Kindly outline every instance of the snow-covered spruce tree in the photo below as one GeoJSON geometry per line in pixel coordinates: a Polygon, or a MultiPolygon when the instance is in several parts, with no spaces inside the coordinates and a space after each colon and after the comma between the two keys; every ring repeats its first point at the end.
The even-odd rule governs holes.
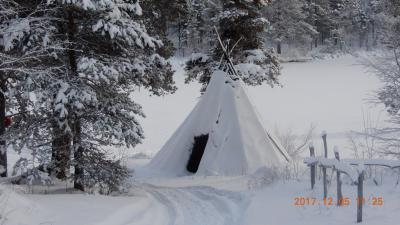
{"type": "Polygon", "coordinates": [[[177,38],[176,39],[170,40],[166,38],[162,39],[163,43],[171,48],[173,43],[183,55],[188,44],[187,27],[189,24],[189,18],[190,16],[189,7],[192,1],[182,0],[142,0],[141,5],[146,9],[144,12],[144,16],[146,19],[146,25],[150,34],[153,34],[152,31],[157,31],[156,35],[162,34],[165,36],[170,35],[177,38]]]}
{"type": "Polygon", "coordinates": [[[351,30],[353,33],[358,34],[358,44],[360,48],[364,46],[368,46],[368,37],[369,27],[371,19],[370,17],[371,15],[367,13],[366,8],[367,8],[365,2],[360,0],[353,0],[351,4],[351,14],[352,18],[348,18],[352,23],[351,30]]]}
{"type": "Polygon", "coordinates": [[[179,19],[177,12],[183,17],[181,23],[184,25],[187,12],[186,11],[186,2],[178,0],[177,1],[163,0],[141,0],[141,6],[145,9],[143,12],[143,20],[148,32],[150,35],[159,39],[163,42],[163,47],[157,49],[157,53],[166,58],[172,57],[175,52],[174,43],[166,36],[168,36],[172,26],[176,24],[179,19]]]}
{"type": "Polygon", "coordinates": [[[317,30],[319,34],[317,38],[315,38],[314,42],[314,46],[317,47],[320,43],[321,45],[325,44],[325,41],[330,38],[331,31],[334,25],[334,21],[331,17],[330,10],[330,5],[329,0],[317,0],[313,1],[308,1],[305,8],[305,13],[307,17],[306,21],[313,26],[317,30]]]}
{"type": "Polygon", "coordinates": [[[386,29],[387,30],[388,30],[387,26],[386,17],[384,10],[384,6],[386,1],[374,0],[370,0],[368,6],[367,12],[370,16],[370,26],[372,41],[372,47],[376,47],[380,44],[380,40],[383,32],[384,33],[386,29]]]}
{"type": "Polygon", "coordinates": [[[189,51],[193,52],[198,53],[204,52],[204,50],[213,47],[213,43],[216,41],[214,32],[213,28],[217,23],[216,17],[221,10],[221,6],[218,1],[210,1],[196,0],[192,0],[188,6],[188,20],[187,25],[185,28],[185,32],[188,45],[189,51]]]}
{"type": "Polygon", "coordinates": [[[334,46],[339,46],[339,48],[343,48],[342,47],[341,43],[343,42],[344,36],[343,28],[345,27],[345,23],[351,21],[348,17],[347,11],[348,5],[346,4],[350,1],[346,0],[330,0],[329,3],[329,15],[332,21],[332,26],[330,29],[330,33],[329,37],[332,41],[334,46]]]}
{"type": "MultiPolygon", "coordinates": [[[[44,109],[39,115],[41,123],[35,127],[42,127],[42,147],[52,148],[52,168],[58,178],[66,178],[70,164],[75,165],[74,180],[76,188],[83,190],[85,186],[91,186],[107,183],[107,188],[114,188],[127,173],[119,164],[107,159],[108,155],[102,147],[107,146],[119,146],[124,145],[132,147],[139,143],[143,137],[143,132],[135,116],[144,116],[141,107],[133,101],[130,95],[136,88],[144,87],[149,89],[154,95],[162,95],[175,90],[173,84],[171,66],[155,50],[163,46],[161,41],[148,35],[144,25],[138,17],[142,14],[142,10],[137,1],[112,0],[106,1],[76,0],[78,1],[51,0],[46,2],[38,1],[27,10],[38,8],[43,9],[41,14],[27,14],[37,21],[47,21],[52,29],[35,40],[39,41],[45,38],[51,43],[56,42],[62,43],[62,47],[52,55],[52,59],[42,63],[52,65],[65,65],[48,79],[49,84],[33,83],[40,86],[35,93],[36,98],[33,109],[28,113],[37,112],[38,108],[44,109]],[[45,140],[48,133],[51,137],[50,142],[45,140]],[[74,157],[69,159],[72,150],[74,157]]],[[[29,133],[25,140],[41,139],[29,133]]],[[[32,1],[22,1],[26,4],[32,1]]]]}
{"type": "MultiPolygon", "coordinates": [[[[249,85],[260,85],[265,82],[272,86],[279,84],[278,77],[280,74],[280,65],[277,57],[273,49],[265,49],[263,37],[266,33],[268,22],[262,15],[261,10],[271,1],[255,0],[251,1],[243,0],[222,0],[222,12],[215,18],[218,22],[221,38],[229,43],[231,47],[238,41],[239,41],[232,53],[233,62],[242,80],[249,85]]],[[[216,41],[215,46],[210,55],[200,54],[194,54],[187,63],[186,68],[188,72],[186,82],[197,80],[203,84],[203,91],[208,83],[213,69],[217,66],[222,54],[222,50],[216,41]]]]}
{"type": "Polygon", "coordinates": [[[185,49],[187,46],[187,37],[186,28],[188,24],[189,12],[189,7],[190,1],[184,0],[146,0],[151,7],[155,9],[156,15],[159,18],[153,22],[158,23],[157,27],[161,26],[171,35],[177,38],[175,45],[182,55],[186,54],[185,53],[185,49]]]}
{"type": "Polygon", "coordinates": [[[268,36],[272,38],[276,44],[278,54],[282,54],[282,48],[281,46],[282,42],[297,44],[308,47],[312,40],[314,36],[318,35],[318,32],[314,29],[313,25],[309,24],[306,20],[307,17],[304,12],[304,8],[306,3],[305,1],[282,0],[278,1],[273,1],[271,5],[265,9],[265,13],[266,17],[270,23],[271,29],[268,30],[268,36]]]}

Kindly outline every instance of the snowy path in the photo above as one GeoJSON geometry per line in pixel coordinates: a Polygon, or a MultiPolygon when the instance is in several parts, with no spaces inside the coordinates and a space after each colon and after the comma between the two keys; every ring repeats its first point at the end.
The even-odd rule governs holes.
{"type": "Polygon", "coordinates": [[[240,224],[243,213],[247,207],[248,203],[246,197],[239,193],[228,191],[224,191],[208,187],[203,187],[199,186],[195,187],[173,188],[163,187],[159,187],[148,185],[144,188],[154,199],[164,206],[168,213],[168,221],[165,221],[164,225],[185,225],[189,224],[194,225],[231,225],[240,224]]]}
{"type": "MultiPolygon", "coordinates": [[[[132,181],[132,185],[126,194],[114,196],[71,194],[70,193],[58,194],[34,194],[21,196],[16,194],[12,197],[13,204],[7,205],[7,211],[14,212],[8,215],[9,225],[72,225],[194,225],[241,225],[251,199],[251,195],[242,190],[246,183],[243,179],[215,177],[208,178],[198,177],[166,178],[150,178],[132,181]]],[[[0,197],[0,214],[2,208],[0,197]]]]}

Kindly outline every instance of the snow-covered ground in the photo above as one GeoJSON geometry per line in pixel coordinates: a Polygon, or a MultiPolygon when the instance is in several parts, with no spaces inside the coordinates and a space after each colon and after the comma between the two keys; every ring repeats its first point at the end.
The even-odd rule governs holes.
{"type": "MultiPolygon", "coordinates": [[[[126,164],[136,172],[128,184],[126,193],[116,196],[91,195],[76,193],[51,192],[47,194],[39,194],[38,189],[32,194],[23,194],[26,187],[0,186],[0,225],[167,225],[303,225],[345,225],[356,224],[356,187],[344,179],[343,194],[350,199],[350,205],[341,207],[323,205],[321,180],[317,180],[317,185],[314,190],[310,190],[307,169],[299,181],[278,180],[272,181],[264,178],[262,171],[253,175],[230,177],[202,176],[167,177],[159,176],[146,168],[149,159],[142,157],[129,159],[126,164]],[[316,198],[316,205],[295,206],[295,197],[316,198]]],[[[249,87],[248,92],[259,112],[263,117],[266,126],[284,128],[291,127],[300,134],[312,123],[317,125],[317,133],[327,129],[330,145],[346,145],[344,133],[350,130],[358,130],[362,128],[362,114],[367,110],[373,119],[380,114],[382,122],[386,117],[381,108],[373,108],[367,100],[380,84],[376,78],[365,73],[365,69],[358,64],[355,58],[349,56],[341,58],[303,63],[285,64],[281,81],[284,88],[249,87]]],[[[148,96],[147,92],[134,93],[133,96],[144,108],[147,118],[141,120],[147,136],[145,142],[128,154],[143,152],[151,154],[156,153],[189,113],[198,100],[200,86],[196,84],[183,85],[183,71],[178,60],[174,60],[174,66],[178,73],[176,78],[179,89],[176,94],[160,98],[148,96]]],[[[365,182],[364,191],[367,203],[364,209],[364,225],[393,225],[400,221],[400,187],[396,184],[399,174],[389,172],[381,184],[377,185],[369,179],[365,182]],[[383,206],[373,206],[371,200],[375,197],[383,197],[383,206]]],[[[335,201],[335,176],[329,170],[329,179],[333,180],[329,187],[329,195],[335,201]]],[[[317,150],[321,150],[320,141],[315,140],[317,150]]],[[[120,154],[126,154],[124,149],[119,149],[120,154]]]]}
{"type": "MultiPolygon", "coordinates": [[[[131,160],[129,165],[138,171],[130,182],[131,186],[126,194],[115,196],[109,196],[76,194],[18,195],[8,188],[0,187],[0,215],[4,215],[3,222],[0,218],[0,224],[11,225],[37,225],[41,224],[56,225],[197,225],[275,225],[279,224],[290,225],[348,225],[355,224],[356,218],[356,186],[349,184],[348,179],[344,178],[343,195],[349,198],[351,204],[341,207],[335,206],[335,190],[336,186],[334,177],[328,188],[329,196],[333,198],[333,205],[327,206],[323,205],[321,180],[317,180],[317,185],[314,191],[310,189],[308,180],[296,181],[277,180],[271,183],[265,182],[262,174],[232,177],[195,176],[175,177],[164,177],[150,176],[143,167],[143,160],[131,160]],[[316,198],[315,205],[295,206],[295,197],[316,198]]],[[[364,207],[364,225],[394,225],[400,218],[400,190],[395,179],[384,179],[383,184],[375,185],[370,179],[365,183],[364,188],[366,203],[364,207]],[[383,206],[372,206],[373,197],[383,197],[383,206]]],[[[390,172],[385,178],[395,177],[390,172]]]]}

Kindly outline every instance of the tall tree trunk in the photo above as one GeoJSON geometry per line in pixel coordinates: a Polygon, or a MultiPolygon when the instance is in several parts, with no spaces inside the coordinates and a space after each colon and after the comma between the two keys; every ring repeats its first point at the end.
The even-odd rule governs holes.
{"type": "Polygon", "coordinates": [[[5,115],[6,111],[5,109],[6,99],[4,93],[6,89],[6,80],[1,71],[0,73],[0,169],[0,177],[7,177],[7,157],[6,146],[6,142],[3,136],[5,132],[5,115]]]}
{"type": "Polygon", "coordinates": [[[73,139],[74,147],[74,158],[75,162],[74,183],[74,188],[83,191],[85,190],[84,185],[84,169],[83,169],[81,160],[83,157],[83,153],[84,149],[81,145],[81,124],[78,118],[76,118],[74,126],[74,141],[73,139]]]}
{"type": "Polygon", "coordinates": [[[321,33],[321,45],[324,45],[325,39],[325,34],[323,30],[321,33]]]}
{"type": "Polygon", "coordinates": [[[277,53],[280,54],[282,53],[281,46],[281,42],[280,39],[277,43],[277,53]]]}
{"type": "MultiPolygon", "coordinates": [[[[73,124],[74,124],[73,135],[73,139],[74,159],[75,163],[74,164],[74,188],[79,190],[84,191],[84,170],[82,166],[81,160],[83,156],[83,152],[84,150],[81,143],[81,124],[80,120],[75,113],[73,124]]],[[[68,27],[67,25],[68,33],[68,38],[69,42],[75,45],[76,42],[75,37],[76,29],[76,25],[74,20],[74,16],[73,9],[69,8],[67,13],[68,15],[68,27]]],[[[77,58],[75,50],[74,50],[76,46],[71,46],[68,51],[69,65],[72,76],[78,76],[77,65],[77,58]]]]}
{"type": "MultiPolygon", "coordinates": [[[[54,169],[54,174],[57,178],[62,179],[66,179],[68,175],[71,159],[71,138],[74,142],[75,137],[65,133],[64,129],[58,126],[56,121],[53,126],[54,131],[53,133],[52,154],[52,158],[54,169]]],[[[73,8],[66,8],[65,15],[67,20],[66,29],[66,33],[69,43],[74,43],[74,39],[75,25],[73,15],[73,8]]],[[[77,66],[75,53],[74,46],[71,45],[67,47],[66,53],[68,58],[68,60],[70,76],[75,76],[77,71],[77,66]]],[[[75,126],[75,124],[72,120],[71,112],[67,119],[70,125],[75,126]]]]}
{"type": "Polygon", "coordinates": [[[181,38],[182,40],[181,31],[182,33],[181,28],[181,18],[179,12],[178,14],[178,50],[182,50],[182,57],[184,54],[182,48],[182,42],[181,38]]]}
{"type": "Polygon", "coordinates": [[[53,125],[53,130],[52,153],[52,175],[54,175],[59,179],[64,180],[68,177],[70,164],[70,148],[71,144],[70,139],[70,135],[65,133],[64,129],[61,128],[56,121],[55,121],[53,125]]]}

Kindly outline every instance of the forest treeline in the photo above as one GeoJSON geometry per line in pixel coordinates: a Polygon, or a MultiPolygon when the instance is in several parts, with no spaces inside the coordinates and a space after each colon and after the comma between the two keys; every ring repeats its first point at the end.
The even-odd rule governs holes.
{"type": "MultiPolygon", "coordinates": [[[[261,7],[256,7],[249,11],[248,16],[258,12],[258,16],[266,19],[267,32],[263,35],[263,40],[266,46],[274,47],[279,55],[294,48],[306,53],[322,46],[326,52],[361,48],[368,50],[379,46],[381,42],[391,16],[387,12],[394,9],[392,4],[396,4],[396,0],[283,0],[276,1],[270,0],[255,1],[260,3],[261,7]],[[281,48],[285,45],[286,49],[281,48]]],[[[174,37],[175,44],[181,56],[200,51],[207,51],[216,41],[212,26],[220,26],[221,18],[236,12],[229,10],[228,2],[244,2],[236,4],[237,9],[246,8],[245,1],[203,0],[177,1],[173,7],[164,7],[160,12],[165,30],[170,37],[174,37]]],[[[171,5],[170,1],[162,0],[157,2],[165,6],[171,5]]],[[[242,21],[246,27],[246,21],[242,21]]]]}

